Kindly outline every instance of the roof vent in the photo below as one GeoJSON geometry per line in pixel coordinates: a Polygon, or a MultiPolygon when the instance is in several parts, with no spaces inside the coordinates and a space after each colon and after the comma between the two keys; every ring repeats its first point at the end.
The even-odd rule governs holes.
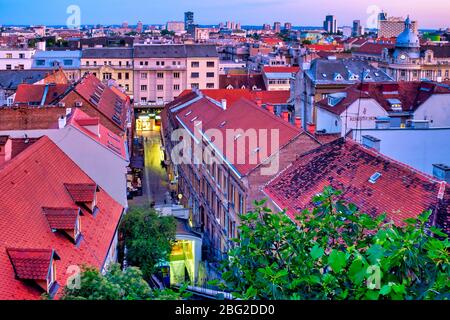
{"type": "Polygon", "coordinates": [[[369,178],[369,182],[373,184],[375,184],[377,181],[382,175],[381,173],[377,172],[375,173],[369,178]]]}
{"type": "Polygon", "coordinates": [[[372,149],[376,149],[374,150],[380,151],[380,146],[381,140],[375,137],[369,135],[366,135],[362,136],[362,144],[366,147],[372,149]]]}
{"type": "Polygon", "coordinates": [[[433,176],[438,179],[450,183],[450,166],[442,164],[433,164],[433,176]]]}

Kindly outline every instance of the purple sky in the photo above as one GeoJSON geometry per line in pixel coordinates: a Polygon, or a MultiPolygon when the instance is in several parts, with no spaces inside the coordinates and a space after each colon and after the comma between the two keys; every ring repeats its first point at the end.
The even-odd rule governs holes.
{"type": "Polygon", "coordinates": [[[409,13],[413,19],[418,19],[420,28],[429,28],[450,27],[450,0],[294,0],[152,0],[41,0],[37,1],[23,0],[0,0],[0,24],[65,24],[67,17],[66,10],[69,5],[78,5],[81,9],[81,18],[82,24],[117,24],[127,20],[131,25],[140,20],[147,24],[156,23],[164,23],[169,20],[182,20],[184,11],[191,10],[195,12],[196,23],[203,24],[217,24],[222,21],[229,20],[236,21],[249,25],[259,25],[265,22],[269,23],[290,21],[295,25],[309,25],[320,26],[326,14],[334,14],[338,21],[339,26],[350,25],[353,19],[360,19],[364,26],[373,21],[372,16],[375,8],[382,9],[392,16],[405,16],[409,13]]]}

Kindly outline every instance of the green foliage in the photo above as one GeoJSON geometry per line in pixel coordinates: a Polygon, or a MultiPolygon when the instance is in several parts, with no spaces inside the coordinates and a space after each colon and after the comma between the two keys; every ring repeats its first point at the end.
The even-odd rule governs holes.
{"type": "Polygon", "coordinates": [[[176,232],[176,222],[174,217],[164,217],[160,216],[152,209],[136,207],[129,210],[121,224],[120,228],[123,239],[123,243],[126,248],[126,252],[125,257],[129,265],[135,266],[141,269],[145,279],[149,280],[151,276],[156,270],[156,265],[161,262],[168,261],[172,246],[175,240],[176,232]]]}
{"type": "Polygon", "coordinates": [[[161,35],[164,36],[168,35],[170,36],[174,36],[175,34],[175,32],[167,30],[168,29],[164,29],[162,30],[161,31],[161,35]]]}
{"type": "Polygon", "coordinates": [[[185,288],[177,292],[168,289],[164,290],[152,290],[146,281],[142,278],[142,272],[137,267],[130,267],[122,271],[119,264],[112,264],[104,276],[96,268],[90,267],[84,267],[80,275],[80,286],[73,288],[65,287],[62,299],[67,300],[177,300],[188,297],[184,291],[185,288]]]}
{"type": "Polygon", "coordinates": [[[359,212],[355,205],[336,200],[341,193],[328,187],[321,194],[314,197],[315,208],[310,211],[306,210],[297,215],[297,224],[293,223],[284,212],[275,213],[264,207],[264,201],[255,202],[255,209],[241,216],[240,239],[235,239],[236,246],[229,251],[229,259],[223,263],[223,289],[228,290],[238,297],[246,299],[312,299],[317,300],[366,299],[450,299],[450,267],[449,252],[450,244],[446,235],[436,228],[425,227],[431,212],[422,213],[417,219],[408,219],[402,228],[386,221],[386,215],[381,215],[375,218],[359,212]],[[430,232],[441,239],[433,237],[430,232]]]}

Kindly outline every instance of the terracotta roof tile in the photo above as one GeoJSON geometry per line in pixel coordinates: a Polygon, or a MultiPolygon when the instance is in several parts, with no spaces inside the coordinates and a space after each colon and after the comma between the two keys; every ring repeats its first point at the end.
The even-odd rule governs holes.
{"type": "Polygon", "coordinates": [[[14,268],[14,271],[17,278],[25,280],[43,280],[47,279],[51,261],[53,256],[53,250],[49,249],[23,249],[7,248],[6,250],[9,257],[14,268]]]}

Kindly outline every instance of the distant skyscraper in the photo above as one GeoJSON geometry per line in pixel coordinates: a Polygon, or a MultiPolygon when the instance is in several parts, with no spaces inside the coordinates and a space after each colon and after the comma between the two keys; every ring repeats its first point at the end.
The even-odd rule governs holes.
{"type": "Polygon", "coordinates": [[[324,22],[324,30],[328,33],[332,34],[336,34],[337,32],[337,22],[333,15],[327,15],[324,22]]]}
{"type": "MultiPolygon", "coordinates": [[[[404,29],[404,24],[405,18],[401,17],[388,17],[387,13],[380,13],[378,24],[378,37],[390,38],[397,37],[404,29]]],[[[418,25],[417,21],[411,21],[411,30],[418,34],[418,25]]]]}
{"type": "Polygon", "coordinates": [[[292,28],[292,24],[290,22],[286,22],[284,25],[284,29],[287,30],[291,30],[292,28]]]}
{"type": "Polygon", "coordinates": [[[127,29],[129,25],[128,26],[128,22],[123,22],[122,24],[122,28],[127,29]]]}
{"type": "Polygon", "coordinates": [[[140,20],[137,24],[136,32],[138,33],[142,33],[143,31],[143,24],[140,20]]]}
{"type": "Polygon", "coordinates": [[[269,24],[263,24],[263,30],[268,31],[272,30],[271,29],[271,25],[269,24]]]}
{"type": "Polygon", "coordinates": [[[226,21],[226,28],[228,29],[232,29],[232,24],[234,24],[230,21],[226,21]]]}
{"type": "Polygon", "coordinates": [[[275,22],[273,28],[274,32],[276,33],[280,33],[281,31],[281,23],[279,22],[275,22]]]}
{"type": "Polygon", "coordinates": [[[188,30],[194,23],[194,13],[190,11],[186,12],[184,14],[185,29],[188,30]]]}
{"type": "Polygon", "coordinates": [[[241,30],[241,23],[237,22],[239,23],[236,23],[236,28],[237,30],[241,30]]]}
{"type": "Polygon", "coordinates": [[[362,31],[361,22],[360,20],[355,20],[353,21],[352,34],[354,37],[358,37],[362,35],[362,31]]]}

